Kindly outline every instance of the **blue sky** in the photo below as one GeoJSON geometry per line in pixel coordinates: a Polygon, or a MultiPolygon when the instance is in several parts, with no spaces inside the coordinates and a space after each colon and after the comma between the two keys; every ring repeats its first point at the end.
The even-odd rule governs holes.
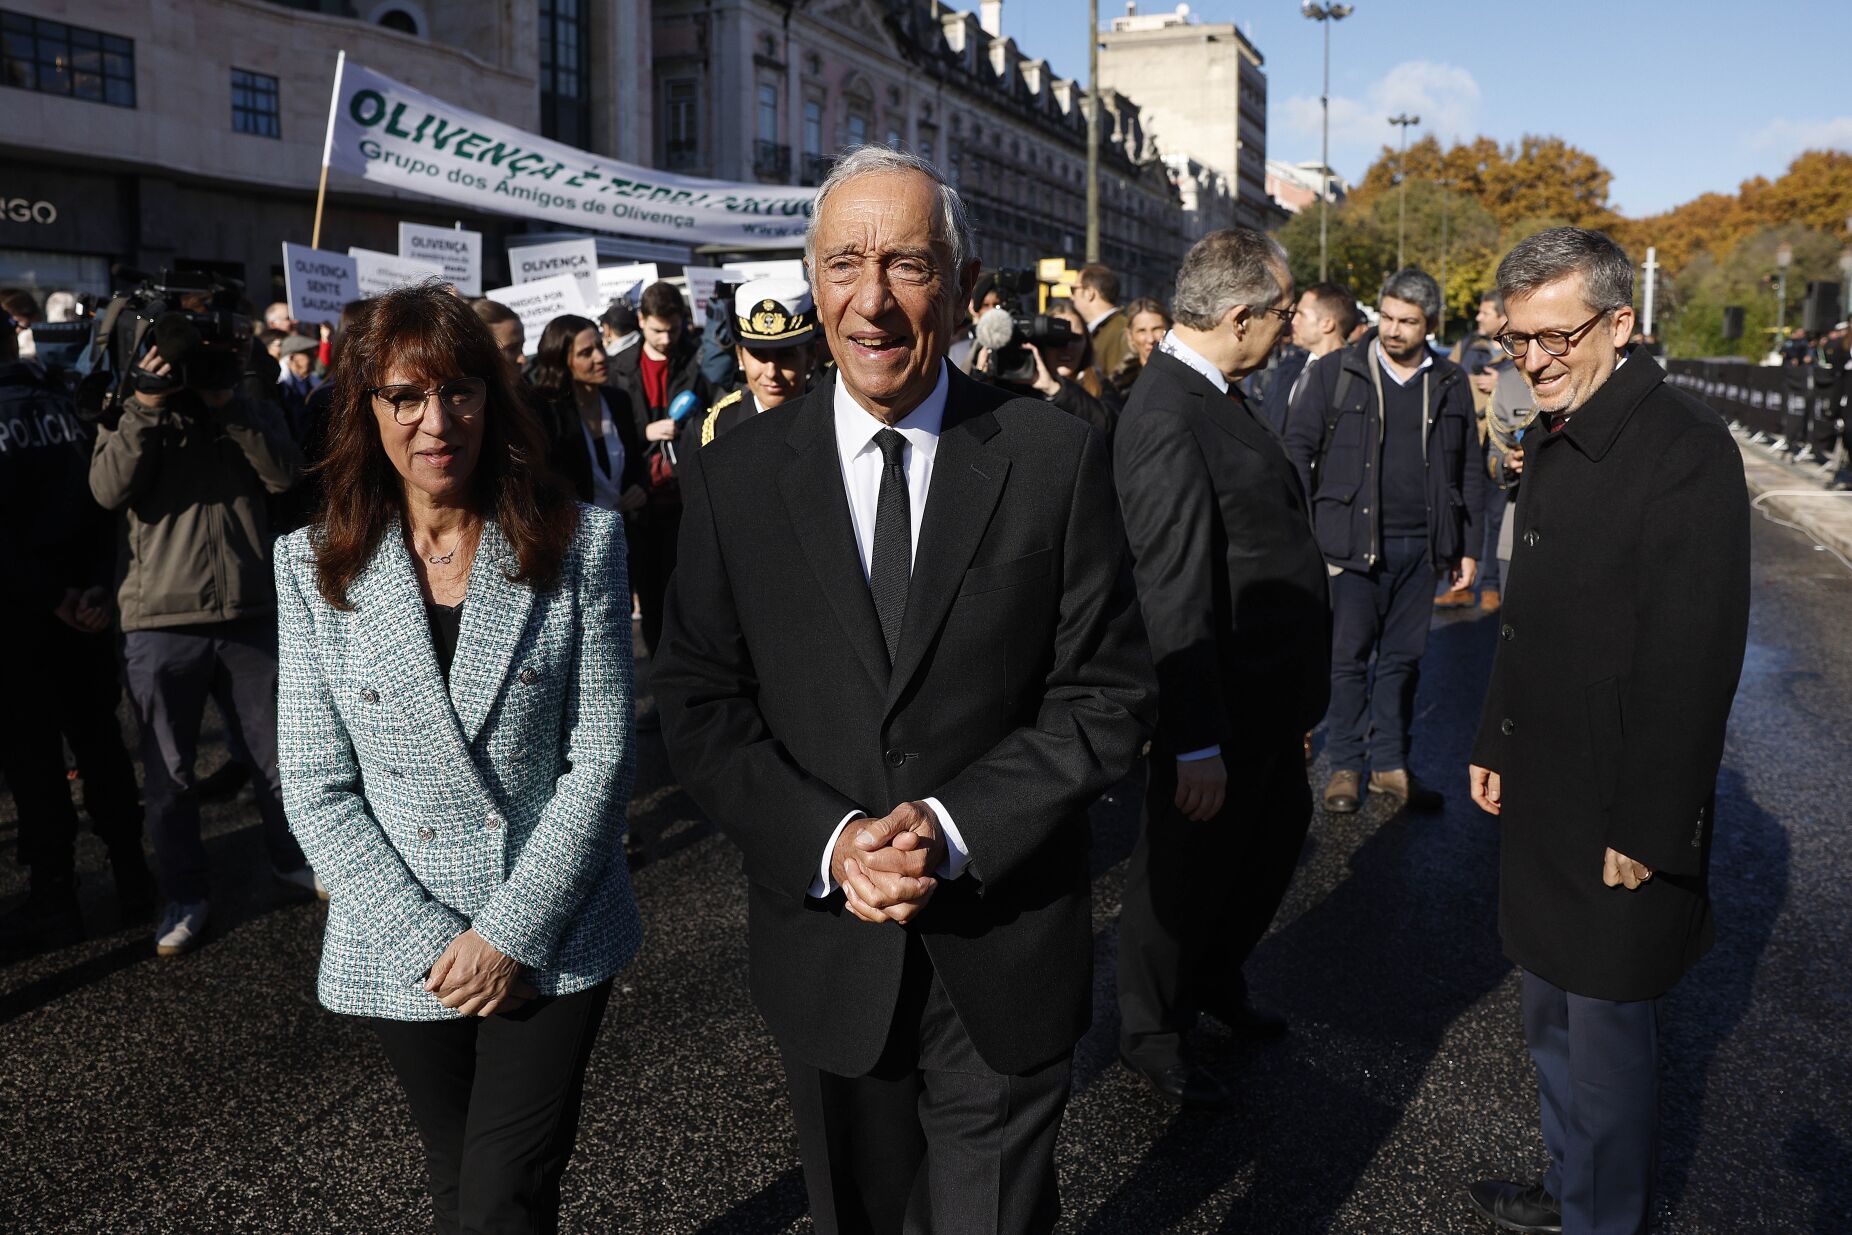
{"type": "MultiPolygon", "coordinates": [[[[1384,118],[1401,110],[1422,116],[1410,139],[1432,132],[1444,142],[1483,133],[1505,142],[1527,133],[1555,134],[1596,155],[1614,175],[1611,197],[1625,215],[1652,214],[1711,190],[1731,192],[1747,176],[1779,174],[1802,149],[1823,146],[1852,151],[1852,3],[1824,0],[1757,5],[1751,0],[1528,0],[1353,0],[1356,11],[1332,29],[1332,164],[1354,179],[1394,133],[1384,118]]],[[[1263,53],[1269,83],[1268,154],[1291,162],[1318,159],[1321,30],[1300,15],[1298,0],[1191,0],[1191,11],[1207,22],[1236,22],[1263,53]]],[[[1085,79],[1086,0],[1003,0],[1003,26],[1027,54],[1046,57],[1057,75],[1085,79]]],[[[1102,23],[1124,12],[1124,0],[1099,0],[1102,23]]],[[[1177,0],[1140,0],[1143,13],[1173,10],[1177,0]]],[[[977,9],[977,0],[954,0],[954,7],[977,9]]]]}

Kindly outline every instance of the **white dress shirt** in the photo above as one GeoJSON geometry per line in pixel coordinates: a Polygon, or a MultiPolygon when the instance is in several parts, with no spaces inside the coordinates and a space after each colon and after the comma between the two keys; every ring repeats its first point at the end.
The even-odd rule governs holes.
{"type": "MultiPolygon", "coordinates": [[[[839,377],[834,388],[833,412],[838,458],[865,580],[869,577],[884,456],[874,439],[887,426],[857,402],[839,377]]],[[[910,560],[917,557],[919,538],[949,387],[947,368],[942,361],[938,382],[926,399],[893,427],[907,440],[903,458],[908,490],[910,525],[910,560]]],[[[935,874],[948,880],[960,877],[969,861],[969,853],[947,809],[935,796],[923,799],[937,817],[947,844],[947,857],[935,874]]],[[[848,813],[838,822],[823,851],[818,878],[811,884],[809,895],[820,898],[829,895],[835,887],[831,871],[832,854],[847,823],[867,813],[859,810],[848,813]]]]}

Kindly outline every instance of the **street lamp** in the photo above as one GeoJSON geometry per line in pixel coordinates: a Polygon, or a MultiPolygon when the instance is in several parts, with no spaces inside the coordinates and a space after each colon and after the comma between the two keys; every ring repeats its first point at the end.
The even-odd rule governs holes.
{"type": "Polygon", "coordinates": [[[1398,231],[1398,250],[1397,269],[1405,269],[1404,248],[1406,209],[1406,152],[1408,127],[1420,123],[1420,116],[1403,113],[1388,118],[1388,122],[1399,127],[1402,135],[1398,172],[1400,180],[1398,231]]]}
{"type": "Polygon", "coordinates": [[[1778,270],[1778,281],[1777,285],[1778,305],[1777,328],[1778,333],[1777,348],[1781,345],[1782,338],[1785,334],[1786,283],[1787,271],[1792,261],[1792,247],[1784,242],[1776,249],[1775,260],[1778,270]]]}
{"type": "Polygon", "coordinates": [[[1331,23],[1344,19],[1354,12],[1354,6],[1340,3],[1317,4],[1310,0],[1302,0],[1302,16],[1320,22],[1323,33],[1324,55],[1324,71],[1321,107],[1320,281],[1328,280],[1327,234],[1329,201],[1331,194],[1328,142],[1329,90],[1329,56],[1331,23]]]}

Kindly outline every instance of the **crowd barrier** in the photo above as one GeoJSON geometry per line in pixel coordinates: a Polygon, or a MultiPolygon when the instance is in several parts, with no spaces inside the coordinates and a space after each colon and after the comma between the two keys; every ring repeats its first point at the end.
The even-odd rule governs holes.
{"type": "Polygon", "coordinates": [[[1812,370],[1758,365],[1742,360],[1673,359],[1666,362],[1669,382],[1706,401],[1728,420],[1760,438],[1799,448],[1822,442],[1829,443],[1836,432],[1844,383],[1818,388],[1812,382],[1812,370]]]}

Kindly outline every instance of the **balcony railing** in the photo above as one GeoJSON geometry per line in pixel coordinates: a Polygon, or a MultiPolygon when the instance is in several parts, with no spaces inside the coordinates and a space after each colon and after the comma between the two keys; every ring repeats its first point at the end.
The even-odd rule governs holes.
{"type": "Polygon", "coordinates": [[[828,175],[836,160],[832,157],[815,154],[804,154],[802,161],[800,183],[809,186],[820,185],[828,175]]]}
{"type": "Polygon", "coordinates": [[[666,168],[672,170],[684,169],[695,166],[699,161],[699,151],[695,142],[670,140],[665,144],[665,158],[666,168]]]}
{"type": "Polygon", "coordinates": [[[789,173],[790,163],[790,146],[759,140],[754,142],[754,170],[757,175],[783,180],[789,173]]]}

